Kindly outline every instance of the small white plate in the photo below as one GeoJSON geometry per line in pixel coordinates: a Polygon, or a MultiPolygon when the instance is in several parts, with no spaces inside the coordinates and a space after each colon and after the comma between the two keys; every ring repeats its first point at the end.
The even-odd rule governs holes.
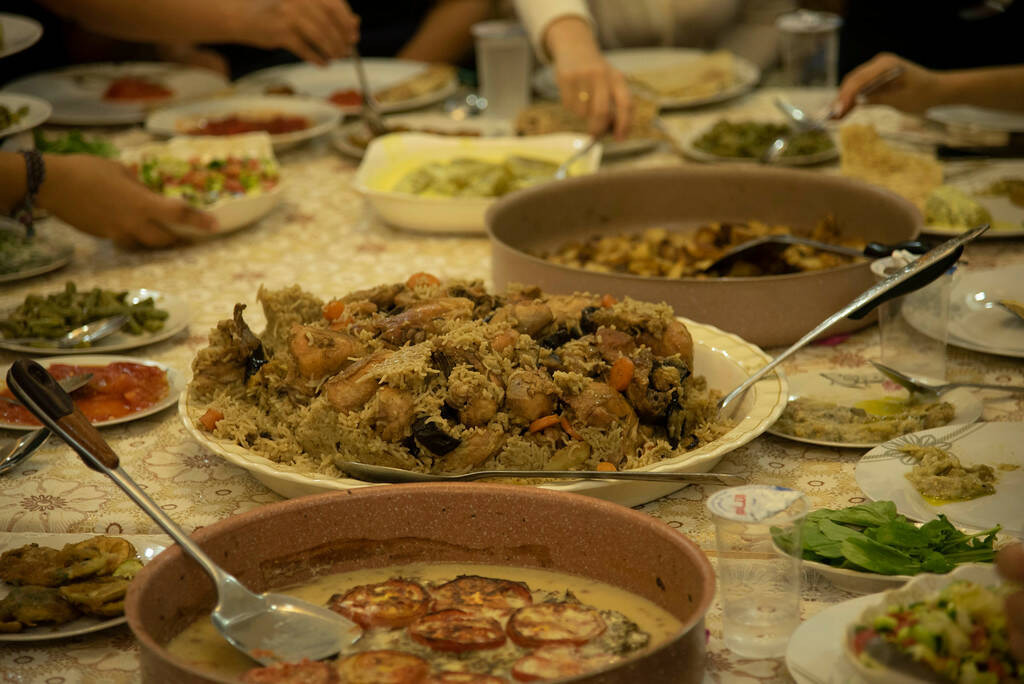
{"type": "MultiPolygon", "coordinates": [[[[265,131],[231,136],[176,137],[164,143],[153,143],[123,150],[120,159],[125,164],[135,163],[146,157],[163,156],[185,159],[197,158],[204,163],[233,156],[275,160],[271,138],[265,131]]],[[[225,197],[201,209],[217,218],[218,228],[212,232],[202,230],[186,224],[176,224],[167,226],[176,234],[189,239],[198,240],[221,236],[236,231],[261,219],[278,205],[282,197],[282,186],[279,181],[274,187],[259,194],[236,197],[225,197]]]]}
{"type": "Polygon", "coordinates": [[[209,96],[227,89],[230,85],[221,74],[207,69],[167,63],[128,62],[83,64],[30,75],[9,83],[4,87],[4,91],[31,95],[47,100],[54,107],[49,123],[65,125],[116,125],[143,122],[151,109],[183,101],[209,96]],[[173,92],[169,98],[149,101],[113,101],[104,99],[105,90],[114,80],[128,76],[141,77],[161,84],[173,92]]]}
{"type": "MultiPolygon", "coordinates": [[[[6,272],[0,272],[0,283],[12,282],[43,274],[60,268],[68,264],[74,255],[74,248],[69,244],[56,243],[49,240],[45,235],[41,234],[40,226],[37,225],[37,233],[32,241],[45,253],[41,260],[20,269],[6,272]]],[[[0,231],[13,232],[17,235],[24,235],[24,226],[15,220],[0,216],[0,231]]]]}
{"type": "Polygon", "coordinates": [[[851,593],[864,594],[879,592],[900,587],[912,579],[911,575],[885,575],[872,572],[833,567],[824,563],[806,560],[802,561],[804,567],[812,569],[827,579],[837,588],[851,593]]]}
{"type": "MultiPolygon", "coordinates": [[[[127,301],[136,302],[152,297],[157,308],[168,311],[168,315],[163,328],[156,332],[133,335],[123,331],[116,332],[101,340],[91,347],[66,349],[37,347],[18,344],[6,343],[0,337],[0,349],[39,355],[51,354],[72,355],[87,354],[91,355],[122,351],[148,345],[168,339],[186,328],[189,320],[188,308],[184,299],[149,289],[128,289],[127,301]]],[[[24,302],[24,296],[4,299],[0,304],[0,316],[4,316],[24,302]]]]}
{"type": "Polygon", "coordinates": [[[188,135],[188,131],[205,119],[210,119],[233,115],[256,117],[264,117],[276,115],[303,116],[311,122],[310,127],[302,130],[270,135],[270,139],[275,149],[285,149],[327,133],[337,125],[341,117],[340,109],[318,99],[302,97],[259,95],[212,98],[179,106],[155,110],[146,118],[145,127],[151,133],[162,136],[188,135]]]}
{"type": "Polygon", "coordinates": [[[0,92],[0,105],[8,109],[13,113],[26,106],[30,109],[14,124],[5,128],[0,128],[0,137],[12,135],[35,127],[43,123],[51,116],[52,106],[46,101],[37,97],[22,95],[16,93],[0,92]]]}
{"type": "MultiPolygon", "coordinates": [[[[604,52],[605,59],[625,74],[682,64],[706,56],[706,52],[695,49],[654,47],[646,48],[612,50],[604,52]]],[[[734,55],[735,84],[713,94],[694,98],[683,98],[648,96],[656,100],[659,109],[675,109],[696,107],[732,99],[753,89],[761,78],[760,69],[753,63],[741,57],[734,55]]],[[[547,99],[558,100],[560,96],[553,68],[548,64],[535,72],[532,82],[534,90],[547,99]]]]}
{"type": "MultiPolygon", "coordinates": [[[[698,139],[711,130],[717,121],[693,131],[677,140],[677,145],[686,156],[697,161],[716,163],[728,163],[761,164],[758,158],[750,157],[732,157],[713,154],[699,148],[695,144],[698,139]]],[[[778,166],[803,166],[820,164],[834,160],[838,157],[838,149],[833,139],[833,147],[814,154],[780,157],[772,164],[778,166]]],[[[736,117],[735,122],[751,120],[750,117],[736,117]]]]}
{"type": "MultiPolygon", "coordinates": [[[[1024,265],[1012,265],[987,270],[965,271],[954,282],[951,290],[947,340],[949,344],[985,353],[1024,358],[1024,321],[997,304],[999,299],[1011,299],[1024,302],[1024,265]]],[[[913,327],[928,336],[928,328],[913,310],[904,310],[904,316],[913,327]]]]}
{"type": "MultiPolygon", "coordinates": [[[[132,421],[153,415],[175,404],[186,385],[184,376],[175,369],[163,363],[127,356],[106,355],[49,357],[37,361],[46,368],[56,364],[65,364],[81,366],[103,366],[117,362],[132,363],[159,368],[165,372],[168,384],[168,394],[149,407],[119,418],[93,423],[94,427],[106,427],[132,421]]],[[[12,423],[0,421],[0,429],[27,431],[38,429],[40,425],[26,425],[18,423],[12,423]]],[[[3,368],[2,377],[5,377],[10,365],[3,368]]]]}
{"type": "MultiPolygon", "coordinates": [[[[395,226],[415,231],[461,233],[485,233],[485,212],[499,198],[485,197],[430,197],[392,191],[395,184],[406,174],[430,162],[445,162],[458,157],[500,162],[512,155],[517,155],[546,160],[558,164],[589,142],[588,137],[570,134],[555,134],[529,137],[459,138],[413,133],[398,133],[377,138],[371,142],[353,180],[353,188],[366,197],[383,220],[395,226]]],[[[580,175],[594,172],[599,168],[602,146],[598,144],[572,166],[571,175],[580,175]]]]}
{"type": "MultiPolygon", "coordinates": [[[[106,619],[88,616],[83,616],[71,622],[56,626],[40,626],[16,633],[0,633],[0,643],[32,642],[67,638],[91,633],[124,624],[127,619],[123,616],[106,619]]],[[[93,537],[97,534],[83,533],[26,533],[16,532],[4,534],[0,539],[0,552],[21,547],[33,543],[53,548],[63,548],[65,544],[76,543],[93,537]]],[[[133,544],[143,564],[147,564],[172,543],[167,537],[160,535],[115,535],[133,544]]],[[[0,598],[4,597],[10,592],[6,585],[0,582],[0,598]]]]}
{"type": "MultiPolygon", "coordinates": [[[[883,399],[887,397],[906,398],[906,390],[886,379],[875,371],[841,370],[801,373],[790,376],[790,402],[801,397],[851,407],[857,406],[860,402],[883,399]]],[[[955,411],[954,417],[944,430],[953,425],[976,422],[981,416],[984,406],[968,389],[957,389],[944,394],[941,399],[951,404],[955,411]]],[[[791,435],[780,431],[774,426],[768,431],[775,435],[796,441],[825,446],[861,448],[877,447],[877,442],[852,443],[830,441],[791,435]]]]}
{"type": "Polygon", "coordinates": [[[8,13],[0,13],[0,30],[2,30],[2,41],[0,41],[0,58],[11,55],[26,49],[36,43],[42,35],[43,31],[42,25],[34,19],[20,15],[8,13]]]}
{"type": "Polygon", "coordinates": [[[873,500],[892,500],[901,514],[916,521],[929,521],[942,512],[956,525],[984,530],[1001,523],[1004,533],[1024,537],[1024,464],[1024,422],[990,422],[970,425],[950,426],[921,431],[893,439],[869,451],[858,463],[855,470],[856,481],[865,494],[873,500]],[[995,468],[997,477],[994,494],[969,500],[937,505],[927,503],[905,476],[916,462],[900,449],[904,445],[934,446],[953,453],[965,465],[987,464],[995,468]],[[999,465],[1017,466],[1017,470],[1000,470],[999,465]]]}
{"type": "MultiPolygon", "coordinates": [[[[988,189],[995,181],[1013,178],[1024,179],[1024,165],[1020,162],[990,162],[979,169],[954,178],[946,183],[965,192],[975,201],[990,212],[992,219],[992,225],[979,239],[995,239],[1024,236],[1024,206],[1015,205],[1008,197],[978,194],[988,189]]],[[[938,225],[925,225],[921,230],[925,233],[952,237],[963,233],[965,229],[961,227],[938,225]]]]}
{"type": "Polygon", "coordinates": [[[860,684],[864,681],[850,669],[843,656],[843,646],[847,625],[857,619],[865,609],[881,600],[882,594],[873,594],[842,602],[825,609],[800,624],[790,638],[785,655],[785,662],[789,672],[798,684],[860,684]]]}
{"type": "MultiPolygon", "coordinates": [[[[335,60],[323,67],[305,63],[283,65],[257,71],[247,75],[234,83],[240,93],[263,94],[268,86],[288,85],[300,95],[326,99],[335,92],[346,90],[361,90],[355,68],[350,60],[335,60]]],[[[367,79],[375,93],[409,79],[431,66],[424,62],[384,58],[362,58],[367,79]]],[[[436,103],[453,94],[457,88],[457,80],[454,76],[441,88],[407,100],[380,104],[381,111],[392,112],[418,108],[436,103]]],[[[336,107],[340,112],[354,114],[360,111],[360,105],[336,107]]]]}
{"type": "Polygon", "coordinates": [[[950,126],[957,126],[1003,132],[1017,132],[1024,131],[1024,114],[1014,111],[977,107],[969,105],[945,105],[929,108],[925,113],[925,117],[933,121],[950,126]]]}
{"type": "MultiPolygon", "coordinates": [[[[431,112],[410,113],[389,115],[383,118],[387,124],[412,129],[408,132],[420,132],[452,137],[481,138],[514,135],[511,122],[505,119],[492,119],[484,117],[475,117],[463,120],[456,120],[443,113],[431,112]]],[[[360,119],[354,119],[344,123],[332,132],[331,141],[336,150],[350,157],[362,159],[366,151],[366,146],[360,146],[352,137],[369,139],[369,132],[365,122],[360,119]]]]}

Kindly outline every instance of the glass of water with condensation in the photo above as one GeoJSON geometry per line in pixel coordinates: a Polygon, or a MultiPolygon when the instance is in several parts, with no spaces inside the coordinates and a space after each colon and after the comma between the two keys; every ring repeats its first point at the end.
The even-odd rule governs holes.
{"type": "Polygon", "coordinates": [[[800,623],[801,567],[800,528],[809,506],[806,497],[800,491],[768,485],[749,485],[725,489],[712,495],[706,503],[715,523],[719,592],[722,608],[724,641],[727,647],[741,657],[768,658],[784,655],[790,635],[800,623]]]}

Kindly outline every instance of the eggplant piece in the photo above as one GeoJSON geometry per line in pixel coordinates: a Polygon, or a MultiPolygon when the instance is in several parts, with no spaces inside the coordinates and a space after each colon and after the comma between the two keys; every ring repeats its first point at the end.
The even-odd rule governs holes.
{"type": "Polygon", "coordinates": [[[692,370],[682,359],[671,357],[659,360],[662,365],[671,366],[677,369],[680,374],[680,383],[686,380],[692,373],[692,370]]]}
{"type": "Polygon", "coordinates": [[[540,339],[538,342],[542,347],[549,349],[555,349],[570,341],[576,337],[566,328],[562,327],[540,339]]]}
{"type": "Polygon", "coordinates": [[[247,382],[264,365],[269,361],[261,341],[250,329],[243,318],[243,311],[247,307],[243,304],[236,304],[233,313],[234,320],[243,348],[249,349],[245,361],[243,381],[247,382]]]}
{"type": "Polygon", "coordinates": [[[266,356],[261,342],[246,358],[244,377],[244,382],[248,382],[251,377],[257,373],[262,366],[269,362],[266,356]]]}
{"type": "Polygon", "coordinates": [[[686,430],[685,416],[684,412],[677,399],[674,399],[666,411],[666,428],[668,440],[670,444],[673,448],[677,448],[682,440],[686,430]]]}
{"type": "Polygon", "coordinates": [[[600,324],[594,320],[593,314],[599,310],[599,307],[595,306],[588,306],[581,311],[580,324],[580,330],[585,334],[591,334],[597,331],[600,326],[600,324]]]}
{"type": "Polygon", "coordinates": [[[412,427],[413,436],[419,443],[433,454],[440,456],[446,455],[460,445],[461,441],[449,435],[438,423],[429,420],[427,416],[420,416],[414,420],[412,427]]]}
{"type": "Polygon", "coordinates": [[[449,377],[456,364],[446,352],[437,350],[430,355],[433,362],[443,374],[446,379],[449,377]]]}

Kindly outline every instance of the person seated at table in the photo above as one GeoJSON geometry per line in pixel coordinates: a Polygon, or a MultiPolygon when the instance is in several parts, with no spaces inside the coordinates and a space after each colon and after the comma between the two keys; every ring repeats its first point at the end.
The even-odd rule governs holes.
{"type": "MultiPolygon", "coordinates": [[[[1010,650],[1018,661],[1024,663],[1024,590],[1020,590],[1009,596],[1006,602],[1007,619],[1009,631],[1009,642],[1010,650]]],[[[1000,574],[1008,581],[1016,582],[1020,586],[1024,586],[1024,544],[1016,543],[999,551],[996,561],[1000,574]]]]}
{"type": "Polygon", "coordinates": [[[883,52],[843,77],[833,111],[835,116],[842,117],[856,105],[858,92],[869,82],[880,74],[896,67],[903,67],[903,72],[898,78],[877,90],[863,100],[870,103],[888,105],[909,113],[920,114],[932,107],[947,104],[964,104],[1001,109],[1024,110],[1024,64],[941,71],[929,69],[893,54],[883,52]]]}
{"type": "MultiPolygon", "coordinates": [[[[470,31],[472,24],[492,17],[495,9],[493,0],[391,0],[387,2],[376,0],[348,0],[347,8],[360,20],[359,53],[365,57],[393,57],[402,59],[455,64],[463,63],[472,53],[473,41],[470,31]]],[[[253,71],[295,61],[295,57],[285,50],[261,50],[239,45],[215,47],[228,60],[232,79],[253,71]]],[[[346,0],[328,0],[344,5],[346,0]]]]}
{"type": "Polygon", "coordinates": [[[676,0],[669,2],[651,0],[515,0],[516,9],[531,38],[539,59],[553,63],[563,106],[589,121],[590,134],[597,135],[612,127],[616,136],[622,137],[629,126],[631,98],[624,76],[601,55],[601,50],[643,46],[669,46],[729,50],[766,68],[776,62],[778,47],[774,20],[778,15],[794,8],[793,0],[676,0]]]}
{"type": "Polygon", "coordinates": [[[8,0],[3,9],[36,18],[46,27],[40,42],[21,53],[5,58],[0,81],[81,61],[81,47],[83,35],[93,34],[138,43],[155,43],[172,52],[185,50],[189,45],[212,42],[230,42],[266,48],[282,48],[306,60],[320,64],[349,54],[351,48],[359,39],[359,19],[342,0],[145,0],[8,0]]]}
{"type": "Polygon", "coordinates": [[[215,217],[190,206],[182,200],[163,196],[148,189],[122,164],[90,155],[39,155],[43,165],[33,172],[21,153],[0,151],[0,213],[9,214],[23,204],[30,191],[30,185],[38,184],[31,201],[32,206],[43,208],[80,230],[98,237],[109,238],[121,246],[165,247],[180,241],[166,226],[170,224],[186,224],[202,230],[216,229],[215,217]]]}

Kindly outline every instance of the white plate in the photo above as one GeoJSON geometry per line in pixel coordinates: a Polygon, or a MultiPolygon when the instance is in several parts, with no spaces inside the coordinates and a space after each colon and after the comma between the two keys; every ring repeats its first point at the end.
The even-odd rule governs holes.
{"type": "Polygon", "coordinates": [[[914,577],[909,575],[886,575],[870,572],[835,567],[816,561],[805,560],[802,561],[804,567],[812,569],[827,579],[837,588],[851,593],[864,594],[877,592],[897,588],[905,584],[914,577]]]}
{"type": "MultiPolygon", "coordinates": [[[[459,157],[499,162],[513,155],[542,159],[559,164],[590,141],[588,137],[572,134],[555,134],[529,137],[459,138],[413,133],[400,133],[383,136],[371,142],[353,180],[353,188],[366,197],[383,220],[396,226],[411,230],[433,232],[485,233],[484,214],[497,198],[467,198],[427,197],[390,190],[404,175],[430,162],[447,161],[459,157]]],[[[597,144],[569,170],[572,176],[595,172],[599,167],[602,151],[601,145],[597,144]]]]}
{"type": "Polygon", "coordinates": [[[11,55],[26,49],[36,43],[43,33],[42,25],[34,19],[20,15],[8,13],[0,13],[0,29],[2,29],[2,41],[0,41],[0,58],[11,55]]]}
{"type": "Polygon", "coordinates": [[[1004,132],[1017,132],[1024,131],[1024,114],[1015,111],[985,108],[968,105],[946,105],[929,108],[925,113],[925,117],[936,122],[951,126],[958,126],[1004,132]]]}
{"type": "MultiPolygon", "coordinates": [[[[801,373],[790,376],[790,401],[800,398],[805,398],[835,403],[842,406],[856,406],[859,402],[882,399],[886,397],[906,398],[907,390],[887,380],[876,371],[838,370],[833,371],[801,373]]],[[[950,403],[955,411],[953,419],[944,429],[953,425],[976,422],[981,416],[984,406],[968,389],[957,389],[944,394],[942,400],[950,403]]],[[[877,442],[854,443],[829,441],[791,435],[773,428],[769,430],[771,434],[802,442],[826,446],[864,448],[878,446],[877,442]]]]}
{"type": "MultiPolygon", "coordinates": [[[[759,159],[751,157],[735,157],[721,156],[704,151],[695,145],[696,140],[712,129],[716,121],[697,129],[678,139],[677,144],[681,151],[688,157],[697,161],[717,163],[726,163],[761,164],[759,159]]],[[[778,158],[773,164],[779,166],[801,166],[821,164],[838,158],[838,149],[833,139],[833,147],[814,154],[783,157],[778,158]]],[[[734,121],[750,121],[752,117],[735,117],[734,121]]]]}
{"type": "MultiPolygon", "coordinates": [[[[110,335],[90,347],[65,349],[52,348],[52,349],[16,344],[6,343],[0,337],[0,349],[39,355],[52,354],[69,355],[110,353],[136,348],[165,340],[175,335],[187,327],[189,318],[188,308],[184,299],[149,289],[133,289],[128,291],[127,301],[136,302],[152,297],[157,308],[166,310],[169,314],[162,329],[156,332],[132,335],[122,331],[110,335]]],[[[24,296],[6,298],[0,304],[0,315],[4,315],[24,302],[24,296]]],[[[46,295],[51,292],[38,293],[46,295]]]]}
{"type": "MultiPolygon", "coordinates": [[[[297,94],[325,99],[335,92],[343,90],[361,90],[355,70],[350,60],[334,60],[324,67],[303,63],[283,65],[257,71],[247,75],[234,83],[240,93],[263,94],[267,87],[286,84],[293,88],[297,94]]],[[[368,81],[375,92],[412,78],[427,68],[427,63],[408,60],[381,58],[362,58],[368,81]]],[[[418,108],[438,102],[453,94],[457,88],[457,80],[454,76],[443,88],[404,101],[379,104],[380,111],[391,112],[418,108]]],[[[336,108],[341,112],[355,114],[361,109],[359,105],[336,108]]]]}
{"type": "Polygon", "coordinates": [[[51,116],[52,108],[49,102],[36,97],[14,93],[0,92],[0,106],[5,107],[13,113],[24,106],[28,106],[29,110],[19,121],[5,128],[0,128],[0,138],[33,128],[45,122],[51,116]]]}
{"type": "MultiPolygon", "coordinates": [[[[725,435],[702,447],[665,461],[648,469],[667,472],[706,472],[712,469],[725,454],[753,440],[775,421],[785,405],[788,388],[785,376],[772,374],[754,385],[737,408],[737,424],[725,435]]],[[[314,473],[303,473],[256,455],[232,441],[217,439],[196,424],[205,410],[193,405],[187,390],[179,401],[179,413],[186,428],[199,443],[226,460],[247,470],[269,488],[286,497],[376,485],[352,479],[327,477],[314,473]]],[[[725,392],[733,388],[770,361],[770,357],[757,347],[732,334],[707,325],[682,319],[693,337],[696,372],[706,377],[711,388],[725,392]]],[[[617,481],[581,481],[539,485],[545,488],[587,495],[631,506],[651,501],[679,489],[679,485],[617,481]]]]}
{"type": "Polygon", "coordinates": [[[206,118],[218,118],[233,114],[258,117],[281,114],[306,117],[312,124],[309,128],[297,131],[270,135],[270,139],[275,149],[284,149],[325,134],[337,125],[341,117],[339,109],[316,98],[258,95],[212,98],[179,106],[155,110],[146,118],[145,127],[151,133],[162,136],[187,135],[187,131],[206,118]]]}
{"type": "MultiPolygon", "coordinates": [[[[0,284],[24,279],[49,272],[60,268],[68,264],[73,257],[74,249],[70,244],[55,243],[51,241],[44,235],[40,234],[40,226],[37,225],[37,234],[34,240],[49,253],[49,258],[44,262],[14,271],[4,273],[0,271],[0,284]]],[[[15,220],[0,216],[0,231],[13,231],[20,235],[24,235],[24,226],[15,220]]]]}
{"type": "MultiPolygon", "coordinates": [[[[1024,302],[1024,266],[1016,265],[987,270],[966,271],[954,282],[951,290],[947,340],[949,344],[986,353],[1024,358],[1024,321],[997,305],[998,299],[1012,299],[1024,302]]],[[[927,335],[926,329],[915,320],[912,312],[908,312],[907,321],[927,335]]]]}
{"type": "MultiPolygon", "coordinates": [[[[65,364],[83,366],[103,366],[117,362],[126,362],[159,368],[165,372],[168,383],[168,391],[167,395],[146,409],[118,418],[92,423],[97,427],[111,426],[140,419],[157,413],[175,404],[186,386],[184,376],[174,368],[159,362],[127,356],[105,355],[87,356],[46,357],[37,361],[46,368],[56,364],[65,364]]],[[[0,421],[0,429],[27,431],[38,429],[40,425],[27,425],[0,421]]],[[[3,368],[2,377],[5,377],[10,365],[3,368]]]]}
{"type": "MultiPolygon", "coordinates": [[[[681,48],[660,48],[614,49],[603,54],[611,64],[626,74],[635,71],[641,71],[674,65],[699,58],[707,54],[701,50],[681,48]]],[[[732,99],[753,89],[760,79],[760,69],[753,63],[741,57],[734,55],[734,65],[736,81],[732,86],[714,94],[695,98],[682,98],[660,97],[655,99],[659,109],[686,108],[721,102],[732,99]]],[[[559,100],[559,92],[553,68],[548,65],[535,72],[532,82],[535,90],[547,99],[559,100]]]]}
{"type": "Polygon", "coordinates": [[[982,530],[1001,524],[1006,534],[1024,536],[1024,468],[1024,422],[991,422],[971,425],[950,426],[921,431],[894,439],[869,451],[858,463],[855,470],[856,481],[865,494],[873,500],[892,500],[901,514],[918,521],[928,521],[943,512],[954,524],[982,530]],[[913,468],[914,460],[899,450],[902,445],[936,446],[951,452],[965,465],[987,464],[996,469],[997,477],[994,494],[970,500],[938,505],[933,505],[924,500],[905,476],[913,468]],[[1019,466],[1017,470],[1001,470],[997,467],[1002,464],[1019,466]]]}
{"type": "MultiPolygon", "coordinates": [[[[123,616],[107,619],[87,616],[83,616],[71,622],[56,626],[40,626],[17,633],[0,633],[0,643],[32,642],[65,638],[87,634],[124,624],[127,619],[123,616]]],[[[33,543],[59,549],[70,543],[76,543],[97,536],[91,533],[26,533],[17,532],[0,535],[0,552],[24,546],[33,543]]],[[[143,565],[149,562],[171,544],[170,538],[160,535],[109,535],[119,537],[133,544],[143,565]]],[[[0,583],[0,598],[5,597],[9,591],[6,584],[0,583]]]]}
{"type": "MultiPolygon", "coordinates": [[[[187,159],[197,158],[203,163],[232,156],[276,160],[273,152],[272,137],[264,132],[229,136],[176,137],[164,143],[154,143],[123,150],[120,158],[123,163],[134,163],[148,156],[163,156],[187,159]]],[[[279,182],[276,186],[259,194],[237,197],[225,197],[202,209],[217,218],[218,228],[212,232],[202,230],[186,224],[176,224],[168,226],[175,234],[194,240],[216,237],[238,230],[262,218],[278,205],[282,197],[282,186],[279,182]]]]}
{"type": "MultiPolygon", "coordinates": [[[[1024,163],[1007,161],[986,163],[981,169],[954,177],[946,183],[964,191],[975,201],[989,211],[992,216],[992,226],[979,239],[994,239],[1024,236],[1024,207],[1012,203],[1007,196],[994,196],[978,194],[990,187],[992,183],[1003,179],[1014,178],[1024,179],[1024,163]]],[[[939,225],[927,225],[922,228],[924,233],[947,236],[955,236],[963,233],[965,228],[939,225]]]]}
{"type": "Polygon", "coordinates": [[[888,606],[895,604],[907,604],[926,599],[954,581],[967,580],[986,586],[997,585],[1001,580],[993,564],[970,564],[957,567],[947,575],[921,574],[902,588],[857,600],[874,599],[861,607],[861,612],[845,623],[840,643],[840,649],[848,667],[858,675],[861,680],[875,684],[919,684],[921,680],[885,667],[868,667],[859,660],[851,646],[857,625],[870,624],[874,618],[884,614],[888,606]]]}
{"type": "Polygon", "coordinates": [[[113,125],[143,122],[149,110],[178,102],[208,96],[228,89],[228,82],[222,75],[210,70],[166,63],[127,62],[84,64],[30,75],[9,83],[4,87],[4,91],[33,95],[49,101],[54,108],[49,123],[67,125],[113,125]],[[160,83],[174,92],[168,99],[139,102],[116,102],[103,99],[103,94],[112,81],[125,76],[137,76],[160,83]]]}
{"type": "Polygon", "coordinates": [[[864,610],[881,599],[882,594],[872,594],[843,602],[825,609],[799,625],[790,638],[785,655],[785,662],[790,674],[798,684],[861,684],[862,680],[845,661],[843,646],[847,625],[858,618],[864,610]]]}

